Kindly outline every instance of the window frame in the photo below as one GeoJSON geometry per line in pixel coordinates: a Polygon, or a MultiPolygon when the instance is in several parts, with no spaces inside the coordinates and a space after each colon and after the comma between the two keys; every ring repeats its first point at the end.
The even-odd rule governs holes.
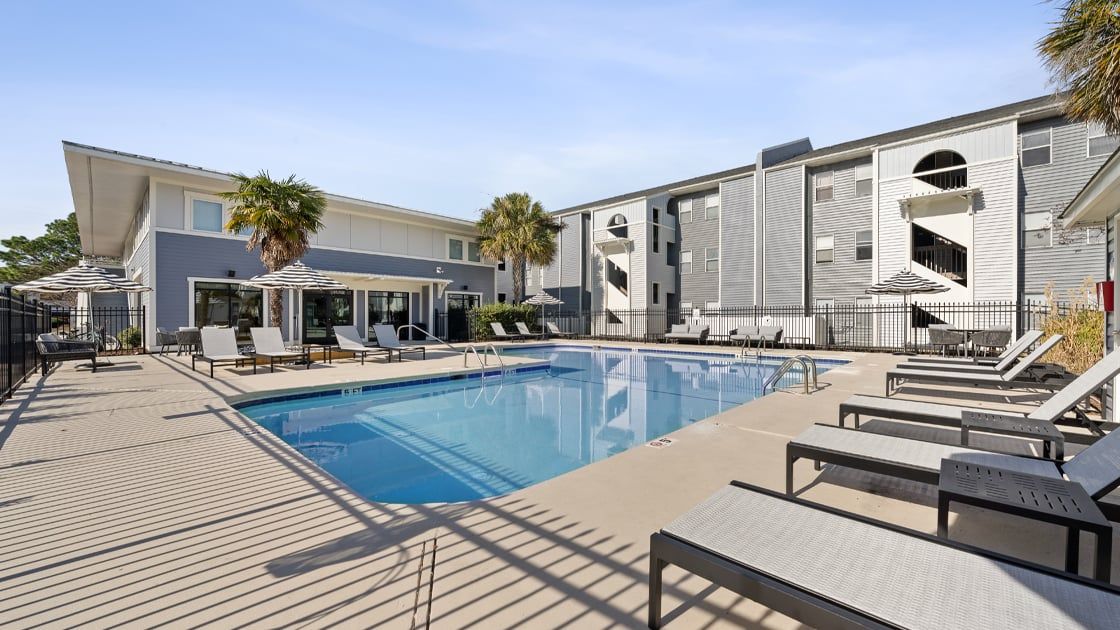
{"type": "Polygon", "coordinates": [[[1053,127],[1046,127],[1048,128],[1038,130],[1020,133],[1019,148],[1019,160],[1021,168],[1030,168],[1049,165],[1053,163],[1053,127]],[[1041,149],[1045,146],[1047,150],[1048,161],[1029,165],[1024,162],[1024,153],[1028,151],[1036,151],[1041,149]],[[1025,146],[1027,137],[1039,135],[1046,132],[1048,140],[1046,144],[1035,147],[1027,148],[1025,146]]]}
{"type": "Polygon", "coordinates": [[[857,262],[871,262],[874,258],[874,230],[870,229],[854,230],[854,260],[857,262]],[[862,233],[866,233],[870,235],[868,240],[862,243],[866,247],[870,248],[870,255],[865,258],[860,258],[859,253],[861,242],[858,236],[862,233]]]}
{"type": "Polygon", "coordinates": [[[864,164],[858,164],[853,167],[853,177],[854,181],[853,188],[854,196],[857,198],[867,197],[873,195],[873,187],[874,173],[873,164],[868,163],[864,164]],[[868,191],[864,194],[859,194],[859,183],[866,180],[870,185],[868,191]],[[859,178],[859,172],[861,168],[867,168],[867,176],[863,178],[859,178]]]}
{"type": "Polygon", "coordinates": [[[479,242],[477,238],[459,234],[445,234],[445,260],[471,264],[479,264],[483,263],[479,242]],[[462,257],[458,258],[451,257],[451,241],[460,241],[462,244],[462,257]],[[473,244],[478,256],[478,260],[471,260],[470,253],[471,244],[473,244]]]}
{"type": "Polygon", "coordinates": [[[1098,123],[1086,123],[1086,157],[1089,158],[1107,156],[1116,151],[1117,147],[1114,147],[1110,150],[1103,153],[1094,154],[1091,152],[1092,140],[1103,138],[1117,138],[1117,136],[1108,133],[1106,128],[1102,125],[1098,123]],[[1094,128],[1100,129],[1099,133],[1095,135],[1093,132],[1094,128]]]}
{"type": "Polygon", "coordinates": [[[184,192],[185,202],[184,225],[187,231],[213,235],[236,236],[242,238],[247,238],[247,236],[230,232],[225,229],[230,214],[230,210],[225,200],[214,194],[187,190],[184,192]],[[220,208],[220,225],[217,231],[196,228],[194,224],[194,201],[217,204],[220,208]]]}
{"type": "Polygon", "coordinates": [[[651,285],[652,299],[651,304],[656,305],[660,303],[659,297],[660,293],[660,283],[656,282],[652,282],[651,285]]]}
{"type": "Polygon", "coordinates": [[[660,209],[655,207],[652,210],[652,227],[651,231],[652,249],[652,253],[660,253],[660,209]]]}
{"type": "Polygon", "coordinates": [[[814,264],[827,264],[835,262],[835,235],[814,236],[814,264]],[[825,251],[831,252],[828,260],[820,260],[820,254],[825,251]],[[821,243],[822,239],[826,239],[830,242],[830,247],[824,248],[821,247],[821,243]]]}
{"type": "Polygon", "coordinates": [[[718,193],[713,193],[705,196],[704,206],[705,216],[705,220],[719,219],[721,212],[721,203],[718,193]],[[710,202],[714,199],[714,204],[710,202]]]}
{"type": "Polygon", "coordinates": [[[1053,247],[1053,235],[1054,231],[1053,218],[1053,213],[1046,211],[1040,211],[1036,212],[1025,212],[1023,215],[1023,222],[1021,232],[1021,241],[1023,249],[1036,249],[1053,247]],[[1033,233],[1041,232],[1044,230],[1049,234],[1045,245],[1027,246],[1027,235],[1033,233]],[[1033,216],[1046,216],[1049,220],[1046,228],[1040,228],[1028,229],[1028,217],[1033,216]]]}
{"type": "Polygon", "coordinates": [[[830,202],[835,200],[835,170],[829,170],[813,173],[813,187],[814,193],[813,197],[814,203],[830,202]],[[822,186],[821,181],[827,174],[829,181],[827,186],[822,186]],[[821,199],[821,191],[828,190],[828,199],[821,199]]]}
{"type": "Polygon", "coordinates": [[[705,273],[719,272],[719,263],[720,257],[719,246],[704,248],[705,260],[705,273]],[[713,258],[710,253],[710,252],[715,249],[716,254],[713,258]],[[715,263],[715,269],[711,269],[710,267],[713,262],[715,263]]]}
{"type": "Polygon", "coordinates": [[[693,222],[693,207],[694,205],[692,197],[685,199],[678,200],[678,224],[689,224],[693,222]],[[685,220],[684,216],[687,213],[689,219],[685,220]],[[687,210],[685,205],[685,204],[687,204],[687,210]]]}
{"type": "Polygon", "coordinates": [[[681,275],[691,275],[693,272],[693,266],[694,262],[693,257],[693,250],[689,249],[690,250],[681,250],[678,255],[678,270],[681,275]],[[688,272],[684,271],[684,265],[688,264],[688,272]],[[685,260],[687,254],[687,263],[685,260]]]}

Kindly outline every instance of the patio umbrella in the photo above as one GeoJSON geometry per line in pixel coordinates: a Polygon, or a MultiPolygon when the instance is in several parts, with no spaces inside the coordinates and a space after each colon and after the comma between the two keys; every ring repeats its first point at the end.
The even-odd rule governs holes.
{"type": "Polygon", "coordinates": [[[533,296],[525,300],[523,303],[541,306],[541,331],[544,332],[545,325],[544,318],[544,307],[548,305],[559,305],[564,304],[564,302],[542,290],[533,296]]]}
{"type": "MultiPolygon", "coordinates": [[[[299,260],[276,271],[256,276],[242,283],[247,286],[265,289],[278,290],[289,289],[297,291],[301,303],[303,291],[307,289],[322,290],[346,290],[347,286],[305,265],[299,260]]],[[[298,321],[298,305],[292,304],[292,311],[293,322],[292,329],[292,340],[296,340],[296,325],[298,321]]]]}
{"type": "Polygon", "coordinates": [[[905,309],[904,314],[907,318],[907,322],[904,328],[904,338],[903,349],[907,348],[909,333],[911,322],[909,318],[910,306],[910,296],[914,294],[933,294],[948,291],[948,287],[920,276],[905,269],[887,279],[866,289],[866,293],[879,295],[883,294],[900,295],[904,296],[905,309]]]}
{"type": "MultiPolygon", "coordinates": [[[[93,331],[98,330],[93,319],[93,293],[114,293],[118,292],[135,293],[150,291],[151,288],[121,277],[113,275],[101,268],[94,266],[83,260],[77,265],[55,274],[14,286],[16,290],[38,293],[84,293],[88,295],[88,303],[90,327],[93,331]]],[[[104,345],[103,340],[98,338],[99,345],[104,345]]]]}

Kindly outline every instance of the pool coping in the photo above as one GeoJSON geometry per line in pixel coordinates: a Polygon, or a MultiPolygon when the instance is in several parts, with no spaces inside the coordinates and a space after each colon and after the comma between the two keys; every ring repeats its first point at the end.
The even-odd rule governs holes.
{"type": "MultiPolygon", "coordinates": [[[[509,344],[501,346],[501,350],[515,350],[523,348],[557,348],[591,350],[601,350],[647,354],[685,355],[696,357],[712,357],[736,359],[740,358],[782,361],[798,355],[762,354],[744,356],[738,353],[728,352],[721,350],[708,350],[704,349],[690,350],[665,349],[634,346],[620,346],[596,344],[581,344],[540,342],[536,343],[529,342],[522,344],[509,344]]],[[[828,357],[819,357],[806,353],[802,353],[813,357],[816,363],[834,366],[849,365],[853,360],[828,357]]]]}

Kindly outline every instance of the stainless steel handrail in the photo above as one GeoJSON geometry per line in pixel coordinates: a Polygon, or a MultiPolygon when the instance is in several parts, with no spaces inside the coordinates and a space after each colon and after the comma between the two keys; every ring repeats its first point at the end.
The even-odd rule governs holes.
{"type": "Polygon", "coordinates": [[[504,377],[506,371],[506,367],[496,347],[493,343],[487,343],[484,349],[483,356],[485,364],[485,357],[492,352],[501,368],[501,373],[504,377]]]}
{"type": "Polygon", "coordinates": [[[434,340],[447,347],[454,352],[459,352],[459,349],[453,346],[449,343],[443,340],[423,329],[413,324],[401,325],[396,330],[397,337],[400,338],[400,331],[406,329],[413,329],[418,331],[426,337],[430,339],[434,340]]]}
{"type": "Polygon", "coordinates": [[[807,355],[798,355],[789,358],[784,361],[774,373],[765,380],[762,389],[764,393],[768,389],[772,389],[782,377],[791,369],[797,365],[801,366],[804,372],[803,383],[805,395],[810,393],[810,375],[812,379],[812,386],[815,391],[818,387],[817,374],[817,365],[814,359],[807,355]]]}

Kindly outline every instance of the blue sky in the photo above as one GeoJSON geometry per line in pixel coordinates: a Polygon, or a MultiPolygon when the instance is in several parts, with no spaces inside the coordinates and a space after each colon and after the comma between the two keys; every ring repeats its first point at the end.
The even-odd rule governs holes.
{"type": "Polygon", "coordinates": [[[276,2],[9,3],[0,29],[0,236],[41,233],[43,224],[73,209],[59,141],[64,139],[229,171],[295,173],[327,191],[473,219],[494,194],[525,190],[553,209],[752,162],[759,148],[809,135],[816,147],[1040,95],[1052,89],[1032,47],[1058,12],[1053,3],[947,2],[937,4],[792,2],[767,7],[745,2],[420,2],[276,2]]]}

